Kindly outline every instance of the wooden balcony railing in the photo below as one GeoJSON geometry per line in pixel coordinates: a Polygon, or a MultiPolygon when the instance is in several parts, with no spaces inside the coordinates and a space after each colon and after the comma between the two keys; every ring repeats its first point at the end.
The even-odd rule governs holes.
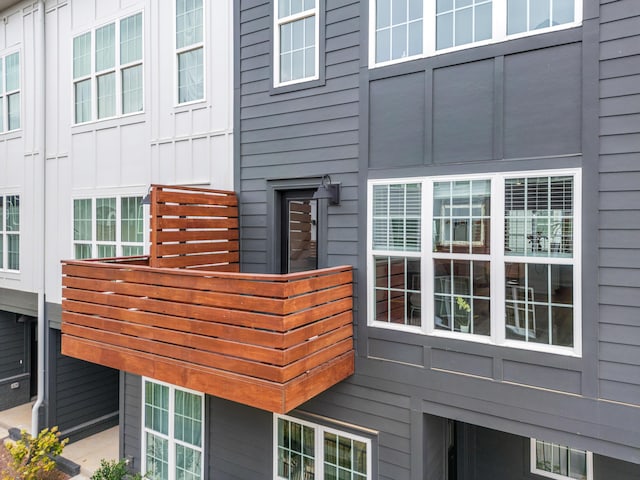
{"type": "MultiPolygon", "coordinates": [[[[237,254],[215,245],[203,252],[199,245],[210,241],[198,232],[206,228],[206,222],[195,222],[189,209],[174,210],[158,208],[160,220],[163,212],[187,217],[175,223],[152,222],[151,238],[157,240],[151,257],[63,261],[63,299],[62,350],[63,354],[192,389],[273,412],[285,413],[351,375],[354,369],[352,330],[352,268],[347,266],[283,275],[254,274],[215,270],[237,270],[237,254]],[[196,232],[193,248],[174,243],[186,224],[196,232]],[[156,235],[164,229],[175,236],[156,235]]],[[[218,238],[211,243],[226,243],[232,251],[238,240],[224,238],[218,221],[211,230],[218,238]]],[[[227,207],[237,215],[232,199],[227,207]]]]}

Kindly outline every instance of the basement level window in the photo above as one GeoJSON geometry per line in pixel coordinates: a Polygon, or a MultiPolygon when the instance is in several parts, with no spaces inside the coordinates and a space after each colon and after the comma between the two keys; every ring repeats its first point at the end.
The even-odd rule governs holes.
{"type": "Polygon", "coordinates": [[[531,439],[531,472],[537,475],[548,478],[559,480],[593,480],[592,453],[587,451],[574,449],[570,447],[534,439],[531,439]]]}

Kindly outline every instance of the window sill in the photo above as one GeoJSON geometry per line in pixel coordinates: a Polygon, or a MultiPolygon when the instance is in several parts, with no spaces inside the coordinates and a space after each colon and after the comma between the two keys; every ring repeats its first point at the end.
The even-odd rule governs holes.
{"type": "Polygon", "coordinates": [[[319,87],[325,85],[325,79],[321,77],[322,78],[315,78],[307,80],[303,80],[296,82],[276,85],[271,87],[270,91],[270,95],[276,95],[305,90],[307,89],[319,87]]]}
{"type": "Polygon", "coordinates": [[[143,109],[143,111],[131,113],[123,115],[99,119],[78,123],[71,125],[72,133],[78,133],[86,131],[90,131],[134,124],[143,122],[144,118],[139,117],[144,117],[146,112],[143,109]]]}

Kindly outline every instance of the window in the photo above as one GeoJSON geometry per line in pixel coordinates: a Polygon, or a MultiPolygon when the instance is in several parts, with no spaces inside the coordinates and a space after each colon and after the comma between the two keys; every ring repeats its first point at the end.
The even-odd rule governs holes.
{"type": "Polygon", "coordinates": [[[143,429],[142,433],[143,471],[147,478],[155,480],[196,480],[204,478],[203,468],[204,414],[204,394],[186,390],[167,384],[147,379],[143,380],[143,429]]]}
{"type": "Polygon", "coordinates": [[[531,439],[531,472],[541,476],[559,480],[571,479],[582,480],[593,480],[593,466],[592,453],[584,450],[578,450],[565,446],[533,439],[531,439]]]}
{"type": "Polygon", "coordinates": [[[87,198],[73,199],[74,231],[73,235],[74,255],[75,259],[96,258],[104,258],[120,256],[134,256],[143,254],[144,246],[144,221],[142,201],[142,197],[138,196],[127,197],[87,198]]]}
{"type": "Polygon", "coordinates": [[[20,58],[18,52],[0,58],[0,132],[10,131],[19,129],[21,124],[20,106],[21,102],[20,97],[20,58]]]}
{"type": "Polygon", "coordinates": [[[290,417],[274,415],[274,478],[281,480],[298,480],[315,479],[336,480],[340,479],[357,480],[369,480],[373,478],[371,471],[371,440],[290,417]]]}
{"type": "Polygon", "coordinates": [[[17,195],[0,195],[0,269],[16,271],[20,270],[20,197],[17,195]]]}
{"type": "Polygon", "coordinates": [[[74,111],[76,124],[98,119],[108,118],[143,111],[142,32],[142,14],[138,13],[74,37],[73,44],[74,111]]]}
{"type": "Polygon", "coordinates": [[[274,46],[275,67],[274,78],[274,84],[278,86],[305,81],[318,78],[319,62],[318,0],[276,0],[275,5],[274,46]]]}
{"type": "Polygon", "coordinates": [[[378,180],[370,182],[369,271],[369,324],[394,328],[408,328],[413,331],[556,352],[580,354],[580,285],[579,170],[478,175],[462,177],[418,178],[402,180],[378,180]]]}
{"type": "Polygon", "coordinates": [[[202,0],[176,0],[176,41],[178,84],[178,103],[185,103],[204,99],[204,58],[203,5],[202,0]]]}
{"type": "Polygon", "coordinates": [[[374,0],[370,0],[371,15],[370,34],[370,65],[379,65],[424,56],[428,56],[453,49],[480,44],[501,41],[513,36],[571,27],[579,24],[582,14],[582,0],[374,0]]]}

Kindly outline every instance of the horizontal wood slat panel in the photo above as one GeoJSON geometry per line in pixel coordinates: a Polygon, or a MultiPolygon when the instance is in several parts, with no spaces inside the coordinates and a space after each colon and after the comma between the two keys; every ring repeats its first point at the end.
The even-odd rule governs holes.
{"type": "MultiPolygon", "coordinates": [[[[352,370],[335,380],[335,372],[323,368],[328,364],[353,352],[352,301],[352,272],[349,266],[285,275],[257,275],[206,271],[186,272],[182,270],[131,265],[115,260],[111,263],[92,261],[63,261],[63,343],[71,340],[76,347],[70,348],[78,358],[94,362],[95,352],[86,350],[87,342],[100,345],[102,354],[98,362],[104,365],[102,357],[162,359],[169,364],[176,362],[201,372],[214,371],[218,374],[230,374],[271,383],[279,387],[279,395],[284,399],[289,391],[296,392],[293,399],[283,400],[277,410],[283,412],[297,401],[306,401],[317,386],[307,385],[298,392],[300,376],[310,383],[313,378],[330,386],[350,375],[352,370]],[[325,373],[312,376],[308,374],[319,369],[325,373]]],[[[141,375],[146,373],[133,362],[122,362],[119,368],[141,375]]],[[[207,393],[220,393],[217,386],[207,393]]],[[[343,359],[341,365],[349,365],[349,361],[343,359]]],[[[260,408],[271,409],[261,403],[260,408]]]]}
{"type": "MultiPolygon", "coordinates": [[[[352,374],[354,367],[352,312],[353,306],[353,272],[349,265],[283,275],[239,273],[239,243],[237,198],[233,192],[153,185],[151,191],[150,256],[63,262],[62,341],[64,354],[103,365],[154,378],[274,412],[285,413],[352,374]]],[[[296,217],[306,222],[308,205],[300,205],[296,217]]],[[[309,234],[301,232],[300,245],[309,234]]]]}

